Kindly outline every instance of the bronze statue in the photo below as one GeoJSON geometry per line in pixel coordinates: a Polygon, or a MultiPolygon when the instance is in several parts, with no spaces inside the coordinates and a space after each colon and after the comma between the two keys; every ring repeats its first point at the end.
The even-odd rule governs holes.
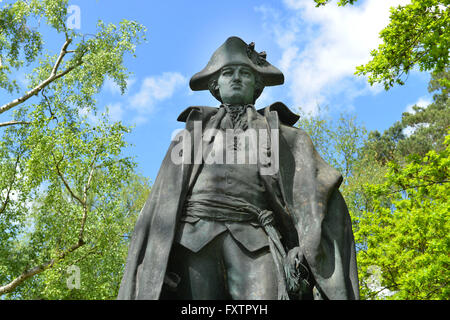
{"type": "Polygon", "coordinates": [[[209,90],[221,103],[220,108],[193,106],[180,113],[178,120],[186,123],[186,128],[172,141],[147,201],[138,218],[130,244],[127,263],[117,299],[359,299],[359,294],[354,241],[348,209],[338,189],[342,179],[341,175],[320,157],[307,134],[294,126],[299,117],[278,101],[260,110],[254,109],[254,103],[265,87],[284,84],[284,75],[267,61],[265,52],[256,53],[253,43],[247,44],[238,37],[230,37],[215,51],[206,67],[190,79],[191,90],[209,90]]]}

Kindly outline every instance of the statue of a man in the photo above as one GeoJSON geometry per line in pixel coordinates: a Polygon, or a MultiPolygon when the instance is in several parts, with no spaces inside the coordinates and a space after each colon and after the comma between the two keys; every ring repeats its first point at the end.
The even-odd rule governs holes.
{"type": "Polygon", "coordinates": [[[253,43],[248,45],[238,37],[230,37],[215,51],[206,67],[190,79],[191,90],[209,90],[221,103],[220,108],[197,106],[189,107],[179,115],[178,120],[186,123],[186,128],[172,141],[147,201],[138,218],[130,244],[127,263],[117,299],[359,299],[359,294],[354,243],[349,212],[338,189],[343,177],[319,157],[307,133],[293,126],[299,118],[279,101],[261,110],[255,110],[254,103],[265,87],[284,84],[283,73],[266,61],[266,54],[255,52],[253,43]]]}

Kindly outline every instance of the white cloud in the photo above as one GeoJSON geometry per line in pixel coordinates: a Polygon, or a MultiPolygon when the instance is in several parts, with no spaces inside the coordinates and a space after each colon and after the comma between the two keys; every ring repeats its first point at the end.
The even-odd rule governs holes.
{"type": "Polygon", "coordinates": [[[124,110],[121,103],[115,103],[107,106],[109,116],[112,122],[113,121],[114,122],[123,120],[124,110]]]}
{"type": "Polygon", "coordinates": [[[132,118],[130,122],[135,125],[137,126],[146,123],[148,121],[148,117],[140,114],[138,114],[138,115],[132,118]]]}
{"type": "MultiPolygon", "coordinates": [[[[157,103],[170,98],[175,94],[176,90],[185,85],[187,81],[185,77],[179,73],[175,72],[165,72],[158,76],[148,76],[143,79],[137,92],[133,93],[127,94],[124,100],[106,105],[107,107],[109,116],[112,121],[120,121],[129,115],[128,120],[137,125],[147,122],[149,116],[157,103]]],[[[105,87],[111,94],[120,94],[120,88],[109,78],[105,80],[105,87]]],[[[136,79],[133,78],[128,80],[127,85],[128,90],[136,83],[136,79]]],[[[90,116],[86,111],[82,111],[88,116],[90,116]]]]}
{"type": "MultiPolygon", "coordinates": [[[[418,106],[424,108],[428,106],[428,105],[432,103],[432,100],[428,97],[420,97],[417,102],[414,103],[409,105],[405,108],[404,112],[406,112],[414,114],[416,112],[413,110],[413,106],[417,105],[418,106]]],[[[409,137],[409,136],[413,134],[418,127],[423,126],[428,126],[428,124],[423,123],[425,124],[418,125],[414,127],[409,126],[403,129],[403,134],[409,137]]]]}
{"type": "Polygon", "coordinates": [[[79,109],[78,110],[79,114],[82,116],[86,117],[87,120],[93,124],[97,124],[101,121],[100,120],[99,116],[94,113],[90,108],[84,107],[79,109]]]}
{"type": "Polygon", "coordinates": [[[179,73],[175,72],[166,72],[159,76],[151,76],[144,79],[141,85],[139,92],[131,96],[130,101],[130,107],[137,110],[140,113],[147,114],[152,111],[156,102],[171,98],[176,89],[187,83],[186,78],[179,73]]]}
{"type": "Polygon", "coordinates": [[[393,295],[397,292],[396,291],[392,291],[382,286],[381,282],[382,274],[381,268],[375,265],[371,265],[373,266],[369,266],[367,271],[370,275],[367,280],[367,284],[370,291],[375,292],[377,297],[382,298],[388,297],[393,295]]]}
{"type": "Polygon", "coordinates": [[[411,136],[414,133],[415,129],[414,127],[409,126],[405,128],[402,131],[403,134],[407,137],[411,136]]]}
{"type": "Polygon", "coordinates": [[[275,102],[274,101],[274,99],[271,93],[270,92],[269,88],[265,88],[263,92],[262,92],[260,96],[256,101],[256,106],[257,108],[261,108],[265,107],[271,103],[275,102]]]}
{"type": "MultiPolygon", "coordinates": [[[[111,78],[107,77],[105,80],[104,85],[105,89],[109,92],[115,95],[117,94],[121,94],[121,92],[120,88],[111,78]]],[[[128,92],[136,81],[136,79],[132,78],[126,79],[127,87],[128,92]]]]}
{"type": "Polygon", "coordinates": [[[389,23],[389,7],[409,3],[409,0],[368,0],[357,6],[338,7],[335,3],[331,3],[326,6],[317,8],[312,0],[285,0],[284,4],[288,10],[286,14],[264,6],[255,9],[262,14],[265,21],[265,25],[273,34],[278,46],[282,49],[282,57],[278,64],[286,77],[286,83],[290,83],[290,94],[294,104],[301,107],[306,111],[317,111],[317,104],[326,104],[336,95],[344,96],[347,101],[341,102],[351,104],[352,98],[370,92],[374,94],[382,90],[379,86],[369,87],[363,78],[357,78],[354,74],[356,66],[366,63],[370,60],[370,51],[378,46],[381,41],[378,36],[380,31],[389,23]]]}
{"type": "Polygon", "coordinates": [[[424,108],[428,106],[428,105],[432,103],[431,99],[427,97],[420,97],[417,102],[414,103],[409,105],[405,108],[405,112],[414,113],[416,112],[413,110],[413,106],[417,105],[418,106],[424,108]]]}
{"type": "Polygon", "coordinates": [[[22,86],[24,88],[28,88],[30,84],[30,80],[28,79],[26,74],[24,72],[20,72],[17,77],[17,80],[20,86],[22,86]]]}

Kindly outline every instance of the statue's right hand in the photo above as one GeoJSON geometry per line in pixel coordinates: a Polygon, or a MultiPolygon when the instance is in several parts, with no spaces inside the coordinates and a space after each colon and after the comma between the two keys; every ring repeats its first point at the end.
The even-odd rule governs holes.
{"type": "Polygon", "coordinates": [[[289,292],[292,294],[297,295],[303,291],[309,286],[308,282],[309,272],[306,266],[306,260],[300,248],[298,247],[293,247],[287,254],[285,264],[286,279],[289,292]]]}
{"type": "Polygon", "coordinates": [[[290,250],[289,251],[286,258],[287,260],[287,266],[288,264],[290,270],[298,270],[300,263],[302,263],[304,259],[302,252],[299,247],[295,247],[290,250]]]}

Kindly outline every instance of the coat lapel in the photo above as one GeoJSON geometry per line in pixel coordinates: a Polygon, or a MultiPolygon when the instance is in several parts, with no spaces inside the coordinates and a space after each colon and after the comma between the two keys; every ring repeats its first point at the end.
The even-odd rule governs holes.
{"type": "Polygon", "coordinates": [[[191,163],[184,165],[185,169],[184,170],[183,185],[186,185],[188,191],[193,186],[203,164],[204,157],[208,154],[213,144],[214,136],[205,136],[205,133],[210,133],[219,127],[220,122],[225,114],[225,109],[220,107],[215,114],[208,119],[207,116],[198,110],[193,110],[186,121],[186,129],[191,133],[191,163]]]}
{"type": "Polygon", "coordinates": [[[267,133],[267,137],[266,139],[268,146],[260,154],[268,160],[268,164],[260,164],[259,169],[260,175],[264,182],[273,191],[281,197],[281,203],[285,204],[287,201],[285,194],[284,187],[280,171],[280,154],[284,154],[290,150],[284,145],[283,140],[280,134],[279,121],[277,112],[271,111],[267,108],[264,116],[259,118],[263,124],[265,131],[261,131],[267,133]],[[283,149],[283,153],[279,151],[283,149]]]}

